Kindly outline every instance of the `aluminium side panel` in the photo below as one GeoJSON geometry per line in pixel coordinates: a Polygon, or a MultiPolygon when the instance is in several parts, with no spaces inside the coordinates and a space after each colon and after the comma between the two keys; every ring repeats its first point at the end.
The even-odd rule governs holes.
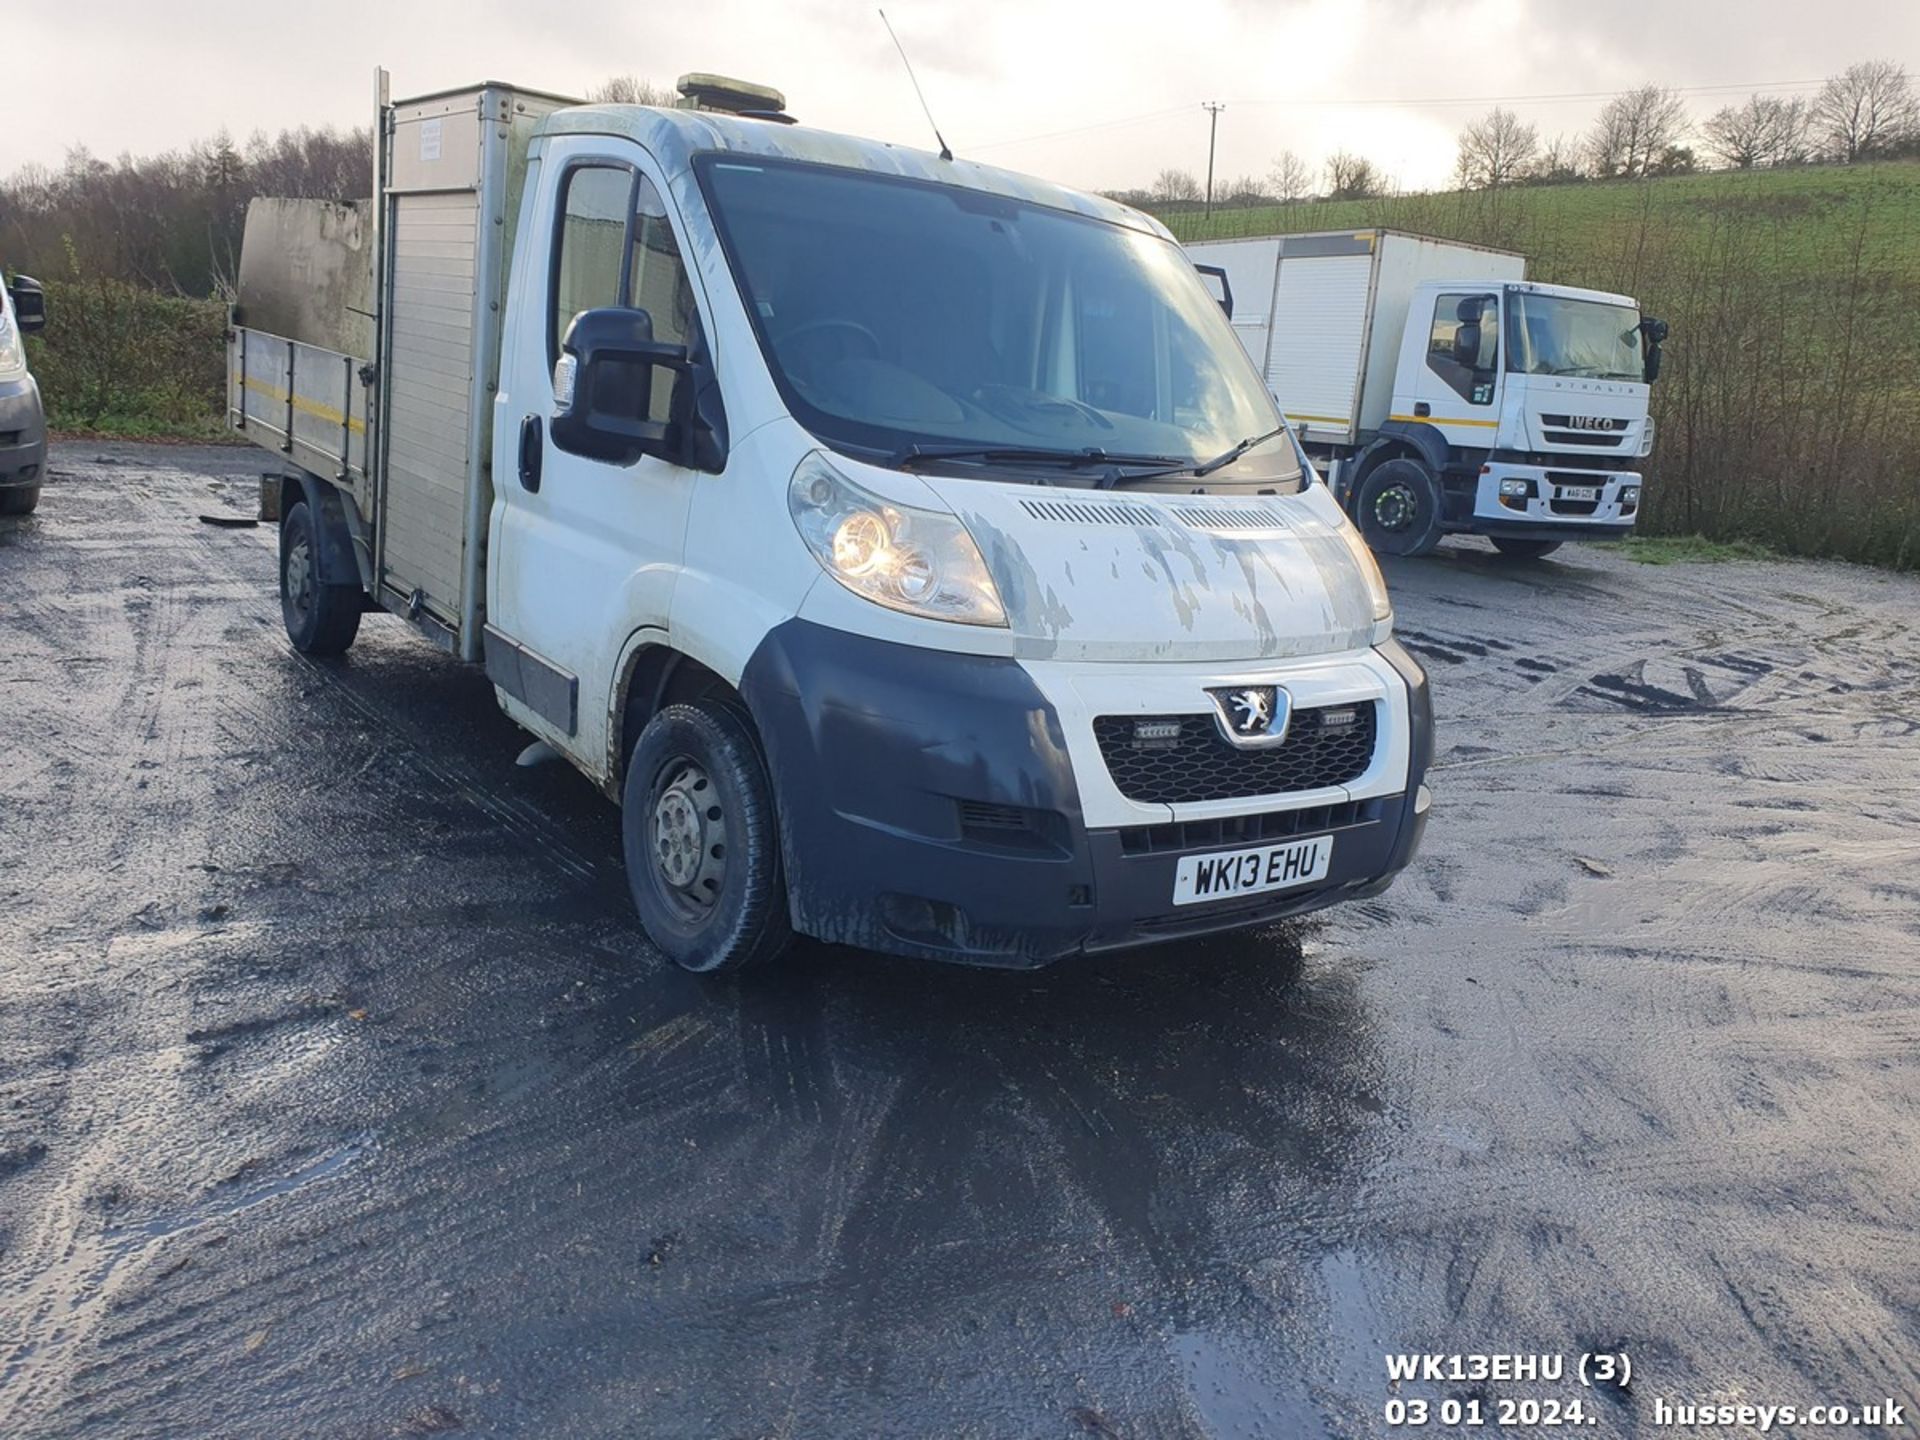
{"type": "Polygon", "coordinates": [[[1272,331],[1265,379],[1287,417],[1313,442],[1350,443],[1357,429],[1361,375],[1368,333],[1376,257],[1370,232],[1339,232],[1335,234],[1290,236],[1283,240],[1275,288],[1272,331]]]}
{"type": "Polygon", "coordinates": [[[384,477],[380,505],[380,597],[389,604],[432,617],[460,657],[476,661],[481,655],[487,518],[490,509],[492,397],[497,386],[499,337],[515,208],[524,182],[526,149],[538,119],[565,101],[492,84],[394,104],[388,142],[386,230],[384,477]]]}

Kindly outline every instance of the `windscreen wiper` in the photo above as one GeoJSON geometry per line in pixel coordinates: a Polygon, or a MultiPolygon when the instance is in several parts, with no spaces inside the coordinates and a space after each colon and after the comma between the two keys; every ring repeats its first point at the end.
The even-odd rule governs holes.
{"type": "Polygon", "coordinates": [[[1037,447],[956,445],[952,446],[930,446],[915,443],[897,452],[888,461],[894,468],[911,469],[920,464],[951,460],[999,461],[1017,464],[1048,464],[1074,470],[1110,465],[1175,465],[1185,468],[1185,464],[1174,457],[1116,454],[1094,447],[1072,450],[1037,447]]]}
{"type": "Polygon", "coordinates": [[[1262,434],[1241,440],[1224,452],[1192,468],[1194,478],[1203,478],[1235,462],[1255,447],[1286,433],[1287,426],[1283,424],[1262,434]]]}

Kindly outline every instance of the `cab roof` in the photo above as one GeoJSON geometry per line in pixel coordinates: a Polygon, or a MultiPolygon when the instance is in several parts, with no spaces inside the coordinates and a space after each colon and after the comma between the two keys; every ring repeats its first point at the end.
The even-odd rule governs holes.
{"type": "Polygon", "coordinates": [[[670,168],[684,168],[697,153],[710,152],[793,160],[955,185],[1092,218],[1171,240],[1171,233],[1157,220],[1120,203],[1021,174],[963,159],[946,160],[928,151],[824,130],[705,110],[600,104],[564,107],[542,118],[537,135],[599,134],[631,139],[670,168]]]}

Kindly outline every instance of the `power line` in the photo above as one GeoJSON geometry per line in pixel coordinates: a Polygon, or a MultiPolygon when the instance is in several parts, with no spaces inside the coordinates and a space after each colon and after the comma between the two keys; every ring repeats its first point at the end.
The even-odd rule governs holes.
{"type": "MultiPolygon", "coordinates": [[[[1297,108],[1410,107],[1453,105],[1493,105],[1612,99],[1631,91],[1615,90],[1522,95],[1310,100],[1269,98],[1237,101],[1232,103],[1253,106],[1288,106],[1297,108]]],[[[969,153],[1033,143],[1139,124],[1188,112],[1187,104],[1045,132],[967,145],[969,153]]],[[[1700,95],[1735,92],[1756,93],[1770,90],[1815,88],[1825,81],[1813,79],[1666,87],[1681,95],[1700,95]]]]}

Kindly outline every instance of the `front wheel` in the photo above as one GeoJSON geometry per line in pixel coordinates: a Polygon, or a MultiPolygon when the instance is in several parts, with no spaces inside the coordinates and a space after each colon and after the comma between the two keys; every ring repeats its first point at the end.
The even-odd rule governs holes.
{"type": "Polygon", "coordinates": [[[22,487],[0,488],[0,515],[24,515],[32,512],[39,502],[41,490],[39,485],[22,487]]]}
{"type": "Polygon", "coordinates": [[[1354,506],[1355,520],[1375,553],[1402,556],[1430,555],[1440,542],[1440,498],[1437,483],[1423,464],[1409,458],[1387,460],[1368,473],[1362,482],[1354,506]]]}
{"type": "Polygon", "coordinates": [[[1535,560],[1547,556],[1560,548],[1562,542],[1555,540],[1532,539],[1496,536],[1490,537],[1494,546],[1503,556],[1521,560],[1535,560]]]}
{"type": "Polygon", "coordinates": [[[740,969],[776,957],[792,940],[775,805],[766,768],[750,726],[738,711],[719,702],[667,705],[648,722],[634,748],[622,791],[622,840],[630,890],[641,922],[653,942],[682,968],[705,973],[740,969]]]}
{"type": "Polygon", "coordinates": [[[356,637],[362,611],[360,586],[323,583],[318,570],[318,538],[309,505],[304,500],[294,504],[283,518],[280,534],[280,586],[284,625],[292,643],[303,655],[328,656],[342,654],[356,637]]]}

